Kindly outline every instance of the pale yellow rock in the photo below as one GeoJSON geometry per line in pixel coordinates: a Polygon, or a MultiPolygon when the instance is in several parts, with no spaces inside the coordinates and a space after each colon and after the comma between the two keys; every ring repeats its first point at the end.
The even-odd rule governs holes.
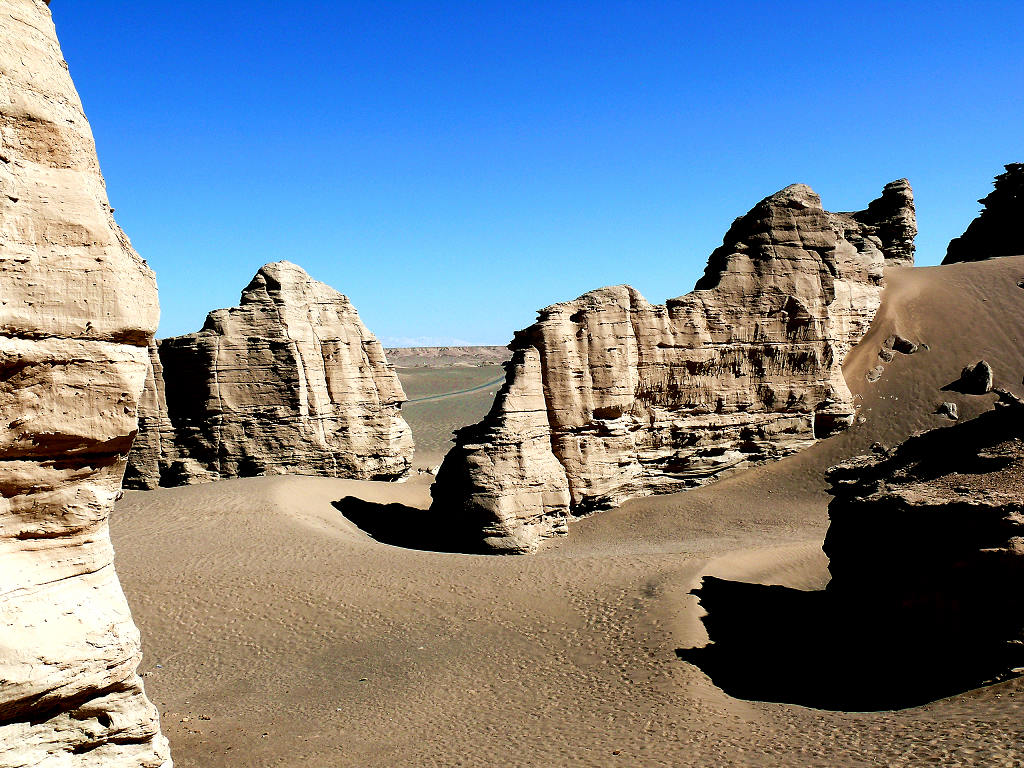
{"type": "Polygon", "coordinates": [[[795,184],[762,201],[732,226],[693,293],[653,306],[629,286],[606,287],[542,310],[536,324],[517,334],[511,346],[516,356],[492,411],[481,424],[460,430],[433,488],[433,511],[478,531],[484,544],[498,551],[531,552],[544,537],[565,532],[567,517],[614,505],[632,496],[677,490],[709,482],[730,468],[785,456],[854,421],[853,399],[841,372],[844,357],[866,332],[879,305],[883,267],[888,257],[902,264],[913,255],[914,208],[908,184],[894,181],[866,212],[828,214],[811,188],[795,184]]]}
{"type": "Polygon", "coordinates": [[[158,320],[155,280],[112,218],[89,127],[61,54],[49,12],[43,0],[6,0],[0,19],[0,367],[0,598],[0,768],[171,766],[166,740],[160,735],[157,711],[146,698],[136,671],[140,658],[139,637],[114,571],[107,519],[120,490],[126,457],[136,430],[136,411],[147,368],[147,346],[158,320]]]}
{"type": "Polygon", "coordinates": [[[211,312],[201,332],[162,340],[152,361],[140,416],[140,438],[132,452],[128,477],[131,487],[147,488],[263,474],[305,474],[362,479],[394,480],[404,478],[412,464],[412,434],[400,411],[406,395],[381,346],[346,297],[288,261],[264,265],[242,293],[240,306],[211,312]]]}

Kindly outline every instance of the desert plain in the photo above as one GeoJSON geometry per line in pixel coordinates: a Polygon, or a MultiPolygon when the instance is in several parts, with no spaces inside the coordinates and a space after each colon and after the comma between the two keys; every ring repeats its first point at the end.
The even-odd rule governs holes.
{"type": "MultiPolygon", "coordinates": [[[[1024,256],[936,267],[888,267],[881,307],[868,334],[843,365],[862,417],[853,428],[786,459],[742,471],[695,490],[633,500],[575,523],[569,536],[550,541],[533,557],[506,557],[425,551],[445,521],[428,518],[430,474],[416,473],[404,484],[292,476],[247,478],[123,495],[110,523],[120,577],[146,644],[141,673],[180,766],[777,766],[1018,766],[1024,758],[1023,683],[1011,680],[905,706],[855,712],[789,701],[775,668],[784,663],[784,678],[827,681],[856,661],[841,637],[815,636],[818,653],[747,657],[737,668],[750,679],[722,678],[681,657],[709,642],[702,605],[691,592],[707,576],[753,585],[776,585],[814,594],[830,578],[821,546],[828,524],[824,470],[837,461],[944,423],[934,410],[940,401],[955,400],[964,420],[991,408],[993,398],[939,391],[980,357],[992,364],[997,385],[1019,394],[1024,364],[1024,256]],[[897,333],[922,345],[917,353],[894,356],[874,383],[867,381],[885,339],[897,333]],[[343,515],[336,503],[352,496],[367,503],[344,506],[362,526],[343,515]]],[[[490,405],[499,368],[443,365],[398,369],[411,401],[403,410],[417,442],[416,467],[435,466],[451,427],[478,421],[490,405]]],[[[801,646],[808,624],[766,602],[761,610],[719,599],[712,610],[746,612],[753,647],[801,646]]],[[[855,617],[863,629],[865,658],[886,658],[887,628],[868,615],[855,617]]],[[[908,674],[900,694],[913,703],[916,675],[908,674]]]]}

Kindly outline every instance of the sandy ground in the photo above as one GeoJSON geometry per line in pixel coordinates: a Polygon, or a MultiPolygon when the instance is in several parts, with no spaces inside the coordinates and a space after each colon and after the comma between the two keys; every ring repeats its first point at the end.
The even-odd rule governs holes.
{"type": "Polygon", "coordinates": [[[504,368],[497,364],[486,364],[473,367],[435,367],[396,368],[409,400],[403,407],[403,415],[411,427],[416,445],[414,468],[436,468],[452,445],[451,436],[455,429],[478,421],[486,415],[504,378],[504,368]]]}
{"type": "MultiPolygon", "coordinates": [[[[119,573],[142,633],[146,655],[142,670],[180,768],[232,766],[1015,766],[1024,764],[1024,685],[1016,680],[900,711],[840,712],[730,697],[675,651],[707,642],[696,598],[688,593],[703,575],[812,590],[828,581],[820,546],[827,524],[822,468],[879,440],[889,442],[943,422],[931,413],[941,400],[955,400],[968,415],[989,407],[991,400],[938,392],[967,364],[983,357],[993,363],[998,383],[1019,392],[1024,365],[1024,256],[983,263],[891,271],[882,311],[868,338],[849,358],[846,376],[862,401],[866,423],[790,459],[739,473],[716,484],[687,493],[637,500],[577,523],[570,534],[530,557],[509,558],[447,554],[398,548],[374,541],[330,504],[345,496],[426,509],[429,477],[393,485],[303,477],[259,478],[125,495],[112,521],[119,573]],[[911,356],[896,356],[875,385],[864,379],[885,337],[896,332],[930,347],[911,356]]],[[[481,404],[457,396],[429,402],[448,408],[408,414],[417,440],[453,420],[478,418],[481,404]]],[[[792,633],[784,622],[764,621],[751,633],[792,633]]],[[[420,398],[432,388],[422,382],[406,384],[420,398]]],[[[448,378],[434,392],[453,391],[448,378]]]]}

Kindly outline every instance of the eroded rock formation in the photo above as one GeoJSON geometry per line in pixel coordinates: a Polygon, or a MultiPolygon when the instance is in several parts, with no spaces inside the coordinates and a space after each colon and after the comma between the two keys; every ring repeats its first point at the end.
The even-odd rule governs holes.
{"type": "Polygon", "coordinates": [[[298,266],[284,261],[263,266],[245,289],[238,307],[210,312],[201,332],[160,340],[151,368],[140,414],[140,437],[130,459],[130,487],[148,488],[233,477],[290,473],[366,479],[396,479],[405,476],[411,464],[413,446],[411,432],[400,413],[405,394],[378,341],[363,324],[346,296],[313,279],[298,266]]]}
{"type": "Polygon", "coordinates": [[[0,438],[0,627],[0,767],[170,766],[168,747],[136,671],[140,658],[139,637],[115,573],[108,524],[136,427],[136,408],[146,372],[147,347],[158,319],[155,279],[113,220],[89,127],[60,50],[50,15],[43,0],[8,0],[0,17],[0,278],[0,408],[4,415],[0,438]]]}
{"type": "Polygon", "coordinates": [[[829,507],[830,525],[824,546],[832,579],[827,589],[835,598],[870,605],[870,612],[889,611],[921,625],[938,627],[930,642],[940,640],[952,650],[943,665],[954,665],[957,655],[999,655],[1006,670],[1024,664],[1024,477],[1024,405],[1009,392],[1000,391],[996,408],[974,419],[913,436],[895,448],[876,455],[857,457],[830,469],[827,474],[834,498],[829,507]]]}
{"type": "Polygon", "coordinates": [[[629,286],[603,288],[541,311],[537,323],[516,335],[506,383],[485,421],[457,432],[455,446],[444,461],[432,490],[434,510],[480,532],[485,544],[499,551],[529,552],[545,537],[566,531],[566,519],[641,494],[671,491],[710,482],[726,469],[785,456],[853,423],[854,405],[840,367],[848,351],[865,334],[878,307],[884,265],[910,263],[916,229],[912,196],[906,181],[896,181],[863,212],[836,214],[824,211],[817,195],[805,185],[793,185],[765,199],[733,224],[693,293],[653,306],[629,286]]]}
{"type": "Polygon", "coordinates": [[[970,261],[977,261],[999,256],[1024,255],[1024,164],[1012,163],[1005,166],[1005,172],[995,177],[993,192],[978,201],[984,209],[970,224],[964,234],[950,241],[943,264],[970,261]]]}

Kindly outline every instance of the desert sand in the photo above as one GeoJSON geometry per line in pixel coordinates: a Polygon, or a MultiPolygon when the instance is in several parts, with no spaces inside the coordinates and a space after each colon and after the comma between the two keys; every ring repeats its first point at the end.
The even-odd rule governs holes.
{"type": "MultiPolygon", "coordinates": [[[[829,579],[821,544],[827,525],[824,469],[841,459],[944,422],[934,411],[941,401],[955,401],[965,419],[991,407],[992,399],[939,391],[968,364],[986,358],[998,384],[1020,395],[1024,360],[1024,256],[927,268],[890,268],[878,317],[843,369],[865,422],[782,461],[741,471],[715,484],[683,493],[638,499],[584,520],[529,558],[465,555],[394,546],[386,541],[425,546],[446,534],[444,518],[427,519],[430,475],[395,484],[303,477],[248,478],[189,487],[125,493],[111,521],[119,573],[144,641],[143,674],[179,766],[817,766],[1020,765],[1024,759],[1023,682],[1011,681],[899,710],[848,712],[795,705],[762,688],[757,700],[731,697],[700,669],[676,655],[708,641],[693,588],[706,576],[819,591],[829,579]],[[919,351],[883,362],[877,352],[893,333],[922,345],[919,351]],[[344,517],[332,503],[353,495],[371,504],[355,505],[363,529],[344,517]],[[880,364],[875,383],[866,375],[880,364]]],[[[414,402],[404,408],[417,444],[416,466],[428,466],[444,449],[438,435],[482,416],[494,386],[470,393],[414,402]]],[[[474,367],[458,373],[398,371],[413,400],[485,385],[492,371],[474,367]]],[[[778,641],[801,631],[798,625],[761,611],[748,631],[778,641]]],[[[884,649],[887,631],[864,616],[866,635],[884,649]]],[[[818,675],[812,658],[793,675],[818,675]]]]}

